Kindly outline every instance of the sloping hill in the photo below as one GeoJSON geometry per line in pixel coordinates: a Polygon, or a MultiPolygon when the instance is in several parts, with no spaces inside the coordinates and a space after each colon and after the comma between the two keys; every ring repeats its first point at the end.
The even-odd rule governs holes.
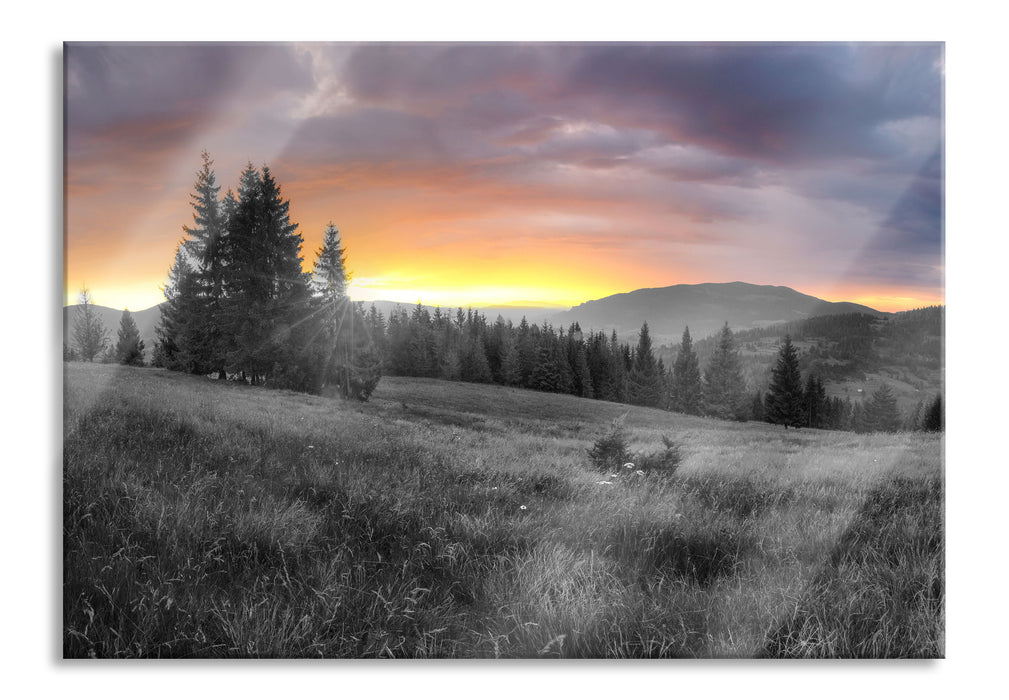
{"type": "Polygon", "coordinates": [[[718,331],[726,321],[735,332],[822,315],[861,313],[882,317],[887,315],[865,306],[847,302],[829,302],[783,286],[756,285],[741,282],[688,285],[684,284],[661,288],[642,289],[583,303],[553,317],[555,325],[564,326],[577,321],[583,329],[615,329],[620,336],[634,336],[647,321],[653,339],[666,342],[678,341],[687,325],[695,339],[703,338],[718,331]]]}

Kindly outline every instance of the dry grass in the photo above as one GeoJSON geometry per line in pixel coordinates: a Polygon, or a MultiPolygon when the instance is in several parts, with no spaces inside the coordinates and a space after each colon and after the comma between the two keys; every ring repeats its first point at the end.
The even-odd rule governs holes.
{"type": "Polygon", "coordinates": [[[153,370],[66,364],[64,420],[64,655],[112,657],[504,657],[939,656],[943,654],[942,438],[925,435],[857,435],[714,421],[552,394],[429,380],[385,378],[368,405],[220,383],[153,370]],[[680,443],[682,463],[674,476],[630,470],[603,475],[588,462],[587,449],[621,417],[633,452],[658,451],[664,434],[680,443]]]}

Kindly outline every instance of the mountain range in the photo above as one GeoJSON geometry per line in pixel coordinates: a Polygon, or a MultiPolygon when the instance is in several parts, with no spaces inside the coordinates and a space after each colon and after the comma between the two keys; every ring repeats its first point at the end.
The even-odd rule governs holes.
{"type": "Polygon", "coordinates": [[[636,336],[645,322],[649,325],[650,334],[655,341],[679,341],[686,326],[690,328],[691,336],[696,339],[714,334],[727,322],[734,332],[817,316],[853,313],[861,313],[883,317],[889,315],[866,306],[848,302],[829,302],[783,286],[757,285],[740,282],[725,283],[683,284],[659,288],[646,288],[586,302],[552,317],[552,324],[565,326],[577,321],[583,330],[615,329],[622,338],[636,336]]]}
{"type": "MultiPolygon", "coordinates": [[[[678,342],[685,327],[689,327],[693,338],[698,339],[714,334],[727,322],[734,332],[823,315],[861,313],[884,317],[890,315],[865,306],[848,302],[829,302],[786,287],[733,282],[729,283],[681,284],[667,287],[641,289],[609,296],[577,305],[568,310],[530,305],[474,307],[492,322],[499,316],[516,324],[524,317],[531,323],[546,323],[565,328],[577,321],[583,331],[594,330],[615,331],[623,340],[633,340],[647,321],[654,343],[678,342]]],[[[149,353],[155,342],[155,328],[159,321],[161,305],[132,313],[149,353]]],[[[110,339],[115,342],[122,311],[93,305],[110,334],[110,339]]],[[[365,302],[366,307],[373,303],[387,319],[391,310],[397,307],[410,311],[415,305],[387,301],[365,302]]],[[[72,305],[63,308],[64,337],[69,340],[76,306],[72,305]]],[[[443,313],[454,314],[454,309],[445,306],[443,313]]]]}

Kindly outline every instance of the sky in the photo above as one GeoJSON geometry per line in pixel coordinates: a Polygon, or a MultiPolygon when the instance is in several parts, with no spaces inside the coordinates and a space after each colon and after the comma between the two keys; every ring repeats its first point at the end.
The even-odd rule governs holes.
{"type": "Polygon", "coordinates": [[[790,287],[832,301],[854,301],[888,312],[944,302],[944,47],[942,43],[874,43],[706,44],[596,43],[132,44],[67,44],[64,50],[65,302],[72,303],[85,285],[98,305],[139,310],[158,304],[176,246],[193,218],[190,200],[202,149],[210,152],[223,195],[247,164],[269,165],[304,239],[304,268],[309,271],[329,221],[339,228],[353,274],[351,297],[453,306],[507,304],[568,306],[620,292],[685,283],[741,281],[790,287]]]}

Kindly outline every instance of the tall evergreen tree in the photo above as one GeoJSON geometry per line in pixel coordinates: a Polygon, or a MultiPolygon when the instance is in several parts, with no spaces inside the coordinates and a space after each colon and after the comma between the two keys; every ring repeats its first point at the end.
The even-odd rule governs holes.
{"type": "Polygon", "coordinates": [[[92,362],[106,350],[109,343],[108,332],[93,306],[90,292],[85,286],[79,292],[73,331],[74,342],[79,357],[84,361],[92,362]]]}
{"type": "Polygon", "coordinates": [[[693,349],[692,340],[687,326],[683,334],[679,351],[673,367],[671,395],[672,403],[672,410],[683,413],[695,415],[700,414],[702,406],[702,382],[697,355],[693,349]]]}
{"type": "Polygon", "coordinates": [[[803,393],[803,403],[804,423],[807,427],[818,428],[824,427],[827,415],[828,408],[825,388],[818,376],[809,373],[803,393]]]}
{"type": "Polygon", "coordinates": [[[941,393],[937,393],[934,399],[930,402],[925,410],[922,420],[922,430],[929,432],[944,432],[944,413],[943,398],[941,393]]]}
{"type": "MultiPolygon", "coordinates": [[[[375,334],[381,334],[381,321],[373,304],[370,319],[366,317],[360,306],[351,302],[347,292],[351,274],[347,268],[346,250],[342,244],[338,229],[330,222],[324,233],[322,247],[318,250],[311,277],[312,301],[312,312],[305,327],[314,328],[309,344],[308,361],[312,366],[303,373],[310,378],[316,391],[320,392],[328,386],[334,386],[343,398],[367,399],[374,389],[381,375],[381,357],[376,347],[375,334]]],[[[296,284],[290,287],[291,304],[296,305],[299,291],[296,284]]]]}
{"type": "Polygon", "coordinates": [[[183,337],[186,327],[186,320],[190,305],[195,302],[196,286],[193,271],[184,248],[186,242],[182,241],[177,246],[173,265],[169,271],[167,284],[162,288],[166,300],[160,310],[160,319],[155,331],[157,338],[152,356],[152,365],[178,371],[189,371],[184,362],[183,349],[186,341],[183,337]]]}
{"type": "Polygon", "coordinates": [[[776,364],[772,371],[772,379],[765,403],[765,418],[768,422],[789,427],[800,427],[803,423],[803,390],[797,354],[790,337],[786,335],[785,339],[780,348],[776,364]]]}
{"type": "Polygon", "coordinates": [[[594,388],[591,375],[588,364],[586,347],[583,342],[577,341],[575,345],[575,355],[572,369],[574,380],[574,391],[580,396],[584,398],[592,398],[594,394],[594,388]]]}
{"type": "Polygon", "coordinates": [[[306,380],[303,372],[294,372],[306,338],[301,336],[311,330],[303,324],[308,312],[309,278],[302,270],[301,246],[302,239],[289,219],[289,202],[282,199],[280,189],[267,166],[263,167],[261,175],[251,164],[242,173],[238,195],[238,204],[228,222],[224,248],[228,263],[224,269],[225,312],[221,318],[230,342],[227,355],[228,364],[257,384],[271,374],[287,375],[286,384],[296,386],[306,380]]]}
{"type": "Polygon", "coordinates": [[[660,397],[661,385],[661,377],[659,376],[657,363],[654,355],[648,325],[646,321],[640,330],[638,344],[634,355],[633,364],[628,379],[629,401],[633,404],[652,407],[658,406],[660,397]]]}
{"type": "Polygon", "coordinates": [[[219,322],[223,297],[225,216],[225,211],[219,199],[220,187],[217,183],[212,160],[207,152],[203,150],[201,168],[197,173],[193,192],[190,196],[193,209],[194,226],[182,226],[186,236],[182,248],[193,276],[186,284],[186,290],[180,306],[185,308],[183,323],[187,333],[175,338],[182,360],[192,372],[203,373],[215,371],[224,377],[224,340],[219,322]]]}
{"type": "Polygon", "coordinates": [[[718,342],[705,372],[704,395],[705,412],[709,415],[724,419],[740,419],[744,417],[745,410],[745,387],[742,375],[738,353],[735,348],[733,334],[726,322],[719,335],[718,342]]]}
{"type": "Polygon", "coordinates": [[[615,329],[611,331],[610,344],[611,375],[614,389],[614,401],[624,403],[629,400],[630,351],[626,344],[620,344],[615,329]]]}
{"type": "Polygon", "coordinates": [[[118,340],[115,350],[116,359],[120,364],[140,366],[144,365],[144,343],[141,339],[136,323],[128,309],[124,309],[118,332],[118,340]]]}
{"type": "Polygon", "coordinates": [[[897,432],[900,426],[900,415],[895,397],[888,384],[883,383],[872,395],[864,407],[865,430],[872,432],[897,432]]]}

